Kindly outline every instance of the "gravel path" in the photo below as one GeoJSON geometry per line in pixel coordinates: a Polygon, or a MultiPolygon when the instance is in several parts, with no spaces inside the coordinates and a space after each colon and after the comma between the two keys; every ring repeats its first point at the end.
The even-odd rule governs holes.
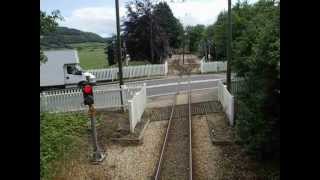
{"type": "Polygon", "coordinates": [[[169,66],[168,67],[168,74],[171,75],[178,75],[182,73],[180,72],[184,72],[184,70],[188,69],[188,73],[189,72],[193,74],[197,74],[200,73],[200,60],[197,56],[190,54],[185,54],[184,58],[185,60],[183,65],[183,58],[182,54],[175,54],[177,55],[173,55],[172,58],[168,58],[167,61],[169,66]]]}
{"type": "Polygon", "coordinates": [[[192,146],[193,154],[193,167],[194,179],[197,180],[207,179],[214,180],[223,180],[234,179],[233,173],[229,167],[232,165],[227,153],[226,152],[227,147],[213,145],[210,138],[208,124],[205,116],[198,115],[193,117],[192,121],[193,135],[193,142],[192,146]]]}
{"type": "Polygon", "coordinates": [[[226,113],[220,112],[216,113],[208,113],[208,117],[207,118],[208,120],[209,130],[211,134],[212,142],[215,144],[223,143],[221,144],[223,144],[232,142],[234,139],[234,133],[232,129],[228,124],[228,120],[225,114],[226,113]],[[212,133],[213,131],[213,135],[212,133]]]}
{"type": "Polygon", "coordinates": [[[143,144],[139,146],[129,146],[124,148],[118,145],[111,145],[108,150],[108,156],[105,162],[107,162],[107,166],[113,167],[113,174],[111,174],[111,179],[118,180],[133,180],[140,179],[138,180],[148,179],[152,176],[155,170],[156,164],[159,157],[159,151],[161,148],[162,140],[164,137],[165,132],[165,128],[167,124],[167,121],[159,121],[155,122],[151,122],[145,132],[144,137],[143,144]]]}
{"type": "Polygon", "coordinates": [[[212,152],[212,147],[210,139],[208,132],[209,131],[207,123],[204,116],[198,116],[198,115],[192,117],[192,137],[193,141],[192,142],[193,164],[193,178],[196,179],[212,179],[212,176],[209,176],[208,166],[210,162],[209,161],[209,154],[211,150],[212,152]],[[201,131],[198,130],[201,129],[201,131]]]}
{"type": "MultiPolygon", "coordinates": [[[[211,130],[206,119],[206,116],[199,115],[193,116],[192,123],[192,128],[193,142],[192,146],[193,154],[193,167],[194,179],[197,180],[207,179],[214,180],[231,180],[235,179],[239,180],[256,179],[266,179],[264,178],[259,178],[256,173],[256,169],[257,167],[255,162],[251,161],[249,157],[243,152],[239,146],[232,142],[226,145],[214,145],[211,141],[210,134],[211,130]]],[[[207,117],[209,121],[213,121],[216,128],[216,132],[220,139],[227,140],[229,141],[233,137],[229,134],[230,129],[226,130],[227,125],[227,121],[222,113],[209,113],[207,117]],[[223,133],[223,131],[227,131],[223,133]]]]}

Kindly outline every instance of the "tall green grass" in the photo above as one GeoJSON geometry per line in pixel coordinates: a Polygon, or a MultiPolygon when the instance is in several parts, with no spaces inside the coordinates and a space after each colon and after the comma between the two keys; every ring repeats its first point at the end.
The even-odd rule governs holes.
{"type": "Polygon", "coordinates": [[[59,168],[56,163],[63,158],[70,158],[75,150],[79,150],[79,147],[86,143],[84,138],[87,131],[87,124],[88,120],[86,114],[74,113],[59,113],[55,114],[43,113],[40,116],[40,175],[41,179],[50,179],[58,172],[59,168]]]}

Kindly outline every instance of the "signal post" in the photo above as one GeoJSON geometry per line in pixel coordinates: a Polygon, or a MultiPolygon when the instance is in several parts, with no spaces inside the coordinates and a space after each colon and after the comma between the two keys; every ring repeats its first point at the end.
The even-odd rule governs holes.
{"type": "Polygon", "coordinates": [[[93,87],[93,86],[90,82],[89,78],[87,76],[87,82],[83,84],[82,89],[84,100],[84,104],[89,106],[89,109],[88,114],[90,118],[91,122],[91,131],[92,133],[93,147],[92,162],[95,164],[101,163],[104,160],[106,155],[102,152],[98,144],[96,128],[96,111],[94,107],[93,87]]]}

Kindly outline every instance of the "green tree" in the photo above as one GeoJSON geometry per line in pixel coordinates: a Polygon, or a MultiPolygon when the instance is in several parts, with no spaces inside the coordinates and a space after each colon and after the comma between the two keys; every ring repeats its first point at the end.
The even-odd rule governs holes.
{"type": "Polygon", "coordinates": [[[166,2],[161,2],[157,4],[156,3],[153,13],[155,18],[157,18],[157,22],[158,20],[160,26],[163,28],[167,35],[169,39],[169,43],[170,47],[174,48],[178,48],[180,47],[182,43],[183,27],[179,20],[176,18],[174,16],[170,8],[166,2]]]}
{"type": "Polygon", "coordinates": [[[205,26],[203,25],[197,25],[195,26],[187,26],[186,28],[187,36],[189,43],[188,48],[189,46],[189,51],[193,53],[198,51],[199,50],[199,46],[202,39],[204,39],[205,33],[205,26]]]}
{"type": "Polygon", "coordinates": [[[124,32],[123,34],[128,54],[130,55],[131,59],[140,61],[143,60],[147,60],[153,63],[161,63],[168,55],[171,46],[174,48],[179,47],[181,40],[181,36],[178,35],[182,33],[181,30],[182,26],[178,20],[174,17],[169,7],[166,3],[162,3],[154,4],[152,0],[136,0],[130,2],[126,5],[127,11],[127,16],[123,24],[123,28],[124,32]]]}
{"type": "MultiPolygon", "coordinates": [[[[217,20],[214,24],[210,25],[206,28],[206,36],[205,34],[206,39],[212,42],[211,46],[214,46],[214,50],[216,53],[214,56],[219,60],[226,60],[227,35],[227,18],[228,14],[225,10],[218,15],[217,20]]],[[[234,45],[237,41],[237,38],[243,38],[242,34],[250,19],[256,15],[251,11],[251,7],[246,1],[242,2],[243,3],[237,2],[232,8],[232,47],[234,47],[234,45]]],[[[233,53],[235,53],[236,52],[232,52],[233,57],[231,58],[239,57],[233,53]]],[[[246,44],[246,46],[251,44],[249,43],[250,44],[246,44]]],[[[232,48],[234,49],[232,50],[236,49],[238,48],[232,48]]]]}
{"type": "MultiPolygon", "coordinates": [[[[116,60],[116,54],[117,50],[116,45],[116,35],[112,35],[112,36],[107,42],[107,46],[105,48],[105,53],[107,56],[107,60],[109,65],[111,66],[118,63],[116,60]]],[[[125,58],[126,54],[126,50],[124,46],[123,47],[124,43],[123,36],[121,36],[120,41],[121,39],[121,44],[122,58],[121,56],[122,62],[125,58]]]]}
{"type": "MultiPolygon", "coordinates": [[[[232,8],[232,67],[233,71],[236,75],[245,79],[243,86],[244,90],[236,95],[239,105],[239,109],[236,119],[236,133],[239,140],[248,152],[261,158],[272,157],[277,157],[280,153],[280,118],[279,113],[280,109],[279,105],[280,93],[280,30],[280,4],[272,0],[261,0],[251,5],[245,1],[236,3],[232,8]]],[[[221,12],[218,17],[216,22],[206,28],[205,39],[211,39],[216,46],[216,52],[218,59],[224,59],[226,56],[226,44],[227,16],[226,12],[221,12]]]]}
{"type": "MultiPolygon", "coordinates": [[[[44,12],[40,10],[40,44],[42,39],[47,33],[54,31],[58,25],[57,20],[61,20],[64,18],[60,15],[60,11],[58,10],[56,10],[52,12],[51,11],[51,15],[47,15],[46,12],[44,12]]],[[[43,54],[41,46],[40,47],[40,64],[46,62],[47,59],[45,55],[43,54]]]]}
{"type": "Polygon", "coordinates": [[[216,55],[217,59],[221,60],[225,60],[226,58],[226,46],[227,38],[226,34],[227,22],[227,12],[222,12],[218,15],[217,20],[214,24],[207,27],[206,33],[206,37],[209,41],[210,40],[215,43],[216,51],[216,55]]]}
{"type": "Polygon", "coordinates": [[[237,133],[241,142],[243,142],[248,151],[262,158],[279,156],[280,152],[280,131],[279,100],[280,96],[278,92],[280,79],[278,66],[280,61],[280,6],[269,0],[262,0],[252,5],[243,4],[238,6],[239,10],[235,12],[235,16],[242,20],[238,22],[238,27],[242,27],[239,33],[235,38],[233,46],[234,52],[233,63],[234,69],[238,76],[244,77],[246,80],[245,86],[246,90],[239,94],[239,100],[243,102],[243,106],[248,110],[240,110],[237,122],[237,133]],[[249,14],[256,14],[250,17],[249,14]]]}

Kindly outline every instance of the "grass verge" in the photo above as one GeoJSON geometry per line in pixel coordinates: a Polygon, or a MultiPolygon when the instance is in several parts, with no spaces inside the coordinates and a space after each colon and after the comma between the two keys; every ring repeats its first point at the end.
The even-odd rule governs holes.
{"type": "Polygon", "coordinates": [[[82,113],[58,113],[54,114],[48,113],[41,113],[40,116],[40,176],[42,180],[50,179],[59,173],[61,169],[61,161],[67,162],[66,160],[73,158],[76,151],[78,152],[86,146],[87,146],[88,128],[88,119],[86,114],[82,113]]]}

